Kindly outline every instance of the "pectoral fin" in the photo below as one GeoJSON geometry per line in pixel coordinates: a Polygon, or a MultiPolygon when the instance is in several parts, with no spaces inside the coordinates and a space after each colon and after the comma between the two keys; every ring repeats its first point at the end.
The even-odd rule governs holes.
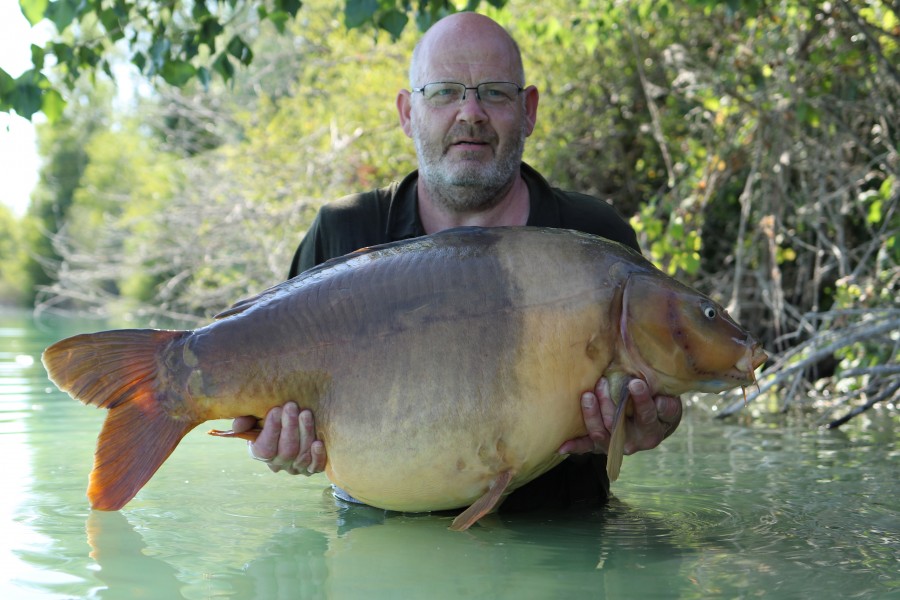
{"type": "Polygon", "coordinates": [[[469,528],[482,517],[492,511],[497,505],[512,480],[513,473],[510,469],[499,474],[492,484],[487,492],[477,500],[463,512],[455,518],[449,529],[456,531],[463,531],[469,528]]]}
{"type": "Polygon", "coordinates": [[[625,418],[631,411],[631,397],[628,391],[627,384],[630,378],[624,377],[617,377],[611,383],[610,389],[613,396],[617,401],[617,407],[610,442],[606,465],[608,478],[612,482],[618,479],[623,461],[626,432],[626,422],[625,418]]]}

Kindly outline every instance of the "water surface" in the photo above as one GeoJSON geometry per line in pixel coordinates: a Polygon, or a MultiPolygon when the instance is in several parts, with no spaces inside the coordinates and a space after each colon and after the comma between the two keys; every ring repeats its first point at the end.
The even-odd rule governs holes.
{"type": "Polygon", "coordinates": [[[0,460],[3,489],[0,499],[0,598],[204,599],[209,598],[556,598],[585,594],[592,598],[900,598],[900,497],[898,419],[877,412],[854,421],[845,431],[825,432],[806,425],[728,424],[714,421],[700,405],[690,407],[678,432],[657,450],[627,457],[610,506],[590,511],[488,517],[467,533],[450,532],[448,516],[388,514],[375,509],[343,506],[330,497],[324,475],[307,478],[270,473],[262,464],[247,459],[244,442],[206,437],[204,425],[190,434],[140,494],[119,513],[91,512],[84,496],[94,445],[105,412],[77,404],[48,383],[38,356],[46,345],[66,335],[101,328],[103,324],[44,319],[37,325],[28,312],[0,312],[0,460]]]}

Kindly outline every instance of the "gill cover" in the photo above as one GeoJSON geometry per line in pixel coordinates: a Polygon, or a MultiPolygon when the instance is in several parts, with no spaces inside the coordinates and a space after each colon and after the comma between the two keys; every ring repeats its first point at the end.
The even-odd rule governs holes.
{"type": "Polygon", "coordinates": [[[718,392],[749,383],[752,377],[752,369],[739,367],[748,363],[748,357],[752,355],[755,344],[749,334],[733,321],[721,306],[707,297],[673,280],[650,273],[632,274],[627,281],[623,297],[622,334],[635,362],[640,363],[646,377],[654,379],[651,385],[654,389],[671,394],[680,394],[690,389],[708,392],[718,392]]]}

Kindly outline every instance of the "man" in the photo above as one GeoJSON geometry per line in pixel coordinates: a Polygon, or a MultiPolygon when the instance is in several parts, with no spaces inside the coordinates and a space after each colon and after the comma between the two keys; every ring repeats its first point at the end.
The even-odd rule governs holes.
{"type": "MultiPolygon", "coordinates": [[[[611,207],[595,198],[554,189],[536,172],[521,161],[525,142],[535,127],[539,95],[535,86],[526,86],[519,48],[507,32],[491,19],[474,13],[460,13],[443,18],[424,35],[414,51],[410,68],[410,90],[399,91],[396,104],[403,130],[415,143],[420,169],[388,188],[351,196],[323,207],[300,245],[290,270],[291,277],[328,259],[363,247],[424,235],[459,226],[507,226],[528,225],[577,229],[618,241],[639,250],[634,232],[611,207]]],[[[559,453],[575,455],[509,496],[500,510],[539,507],[565,507],[583,503],[598,504],[606,499],[609,484],[604,468],[615,407],[609,396],[607,381],[601,379],[594,390],[584,392],[581,401],[588,436],[563,443],[559,453]]],[[[314,415],[292,403],[269,411],[258,439],[250,447],[251,456],[268,463],[271,470],[295,474],[322,472],[328,457],[323,443],[315,438],[314,415]]],[[[629,385],[635,409],[626,443],[626,453],[655,447],[676,428],[681,418],[681,402],[676,398],[650,396],[645,382],[637,380],[629,385]]],[[[243,431],[255,426],[255,418],[244,417],[234,420],[234,431],[243,431]]]]}

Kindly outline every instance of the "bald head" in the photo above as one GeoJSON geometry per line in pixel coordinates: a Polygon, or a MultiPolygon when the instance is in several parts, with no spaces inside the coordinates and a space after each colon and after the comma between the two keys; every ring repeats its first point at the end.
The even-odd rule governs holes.
{"type": "MultiPolygon", "coordinates": [[[[492,73],[493,80],[512,81],[524,87],[524,71],[519,47],[506,30],[490,18],[476,13],[465,12],[454,14],[441,19],[426,32],[414,49],[410,66],[410,87],[417,87],[429,82],[449,79],[457,81],[466,73],[474,76],[485,73],[492,73]]],[[[481,81],[462,81],[470,85],[481,81]]]]}

